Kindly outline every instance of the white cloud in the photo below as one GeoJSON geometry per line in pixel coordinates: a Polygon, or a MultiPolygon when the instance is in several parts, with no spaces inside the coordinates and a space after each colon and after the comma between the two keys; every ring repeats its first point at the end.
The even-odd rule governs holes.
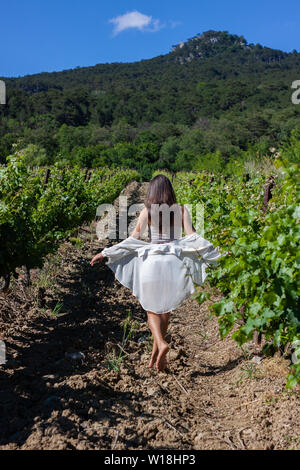
{"type": "Polygon", "coordinates": [[[134,11],[125,13],[125,14],[116,17],[109,20],[109,22],[114,24],[114,28],[113,35],[116,35],[125,30],[131,28],[135,28],[141,31],[154,32],[158,31],[166,25],[160,23],[161,20],[155,19],[151,16],[143,14],[135,10],[134,11]]]}

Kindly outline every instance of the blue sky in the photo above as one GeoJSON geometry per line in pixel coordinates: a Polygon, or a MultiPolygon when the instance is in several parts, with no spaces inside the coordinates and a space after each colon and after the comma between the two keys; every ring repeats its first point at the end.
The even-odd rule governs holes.
{"type": "Polygon", "coordinates": [[[128,0],[124,1],[78,0],[9,0],[0,4],[0,76],[4,77],[21,76],[34,73],[58,71],[83,66],[89,66],[101,63],[138,61],[170,52],[171,46],[210,29],[226,31],[233,34],[243,35],[249,43],[255,43],[289,52],[295,49],[300,52],[300,2],[295,0],[283,2],[278,0],[253,0],[246,2],[234,0],[214,0],[209,2],[201,0],[128,0]]]}

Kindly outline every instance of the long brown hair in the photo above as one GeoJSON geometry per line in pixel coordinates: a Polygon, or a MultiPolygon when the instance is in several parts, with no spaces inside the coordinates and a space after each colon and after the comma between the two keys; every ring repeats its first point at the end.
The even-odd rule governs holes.
{"type": "MultiPolygon", "coordinates": [[[[145,202],[145,205],[148,210],[148,224],[151,225],[151,208],[152,204],[166,204],[170,206],[177,203],[176,196],[170,180],[169,178],[162,174],[159,174],[151,180],[149,184],[145,202]]],[[[174,224],[174,214],[172,210],[170,213],[170,226],[172,227],[174,224]]],[[[160,210],[159,217],[159,232],[161,232],[162,226],[162,214],[160,210]]]]}

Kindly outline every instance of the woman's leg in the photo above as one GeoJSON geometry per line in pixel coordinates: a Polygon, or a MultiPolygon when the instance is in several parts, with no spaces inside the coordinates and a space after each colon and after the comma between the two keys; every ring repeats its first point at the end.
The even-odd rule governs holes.
{"type": "MultiPolygon", "coordinates": [[[[161,329],[164,340],[167,332],[170,314],[169,311],[168,313],[160,314],[161,322],[161,329]]],[[[154,364],[154,363],[156,360],[158,352],[158,347],[156,343],[155,339],[153,339],[153,346],[152,353],[149,365],[150,369],[154,364]]]]}
{"type": "Polygon", "coordinates": [[[167,344],[164,339],[166,335],[168,326],[169,318],[169,313],[160,314],[156,314],[152,312],[147,312],[148,316],[148,324],[153,336],[153,347],[151,359],[148,367],[152,367],[155,361],[157,370],[164,370],[167,365],[166,359],[166,355],[169,349],[167,344]]]}

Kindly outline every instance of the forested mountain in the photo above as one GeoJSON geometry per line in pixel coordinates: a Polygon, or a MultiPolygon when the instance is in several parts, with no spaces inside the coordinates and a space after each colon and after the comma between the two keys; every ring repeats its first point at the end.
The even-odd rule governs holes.
{"type": "Polygon", "coordinates": [[[250,152],[260,155],[292,135],[298,135],[296,129],[300,129],[300,107],[291,102],[292,82],[300,78],[300,53],[295,51],[288,53],[248,43],[244,37],[230,34],[226,31],[207,31],[172,47],[170,53],[147,60],[131,63],[108,63],[50,73],[43,73],[15,78],[3,78],[7,87],[7,106],[0,106],[0,157],[3,164],[6,156],[14,150],[26,149],[29,153],[29,160],[38,163],[50,163],[56,160],[70,161],[90,166],[113,165],[131,166],[142,170],[145,175],[152,168],[166,167],[172,170],[206,167],[209,163],[216,170],[223,168],[230,160],[250,152]]]}

